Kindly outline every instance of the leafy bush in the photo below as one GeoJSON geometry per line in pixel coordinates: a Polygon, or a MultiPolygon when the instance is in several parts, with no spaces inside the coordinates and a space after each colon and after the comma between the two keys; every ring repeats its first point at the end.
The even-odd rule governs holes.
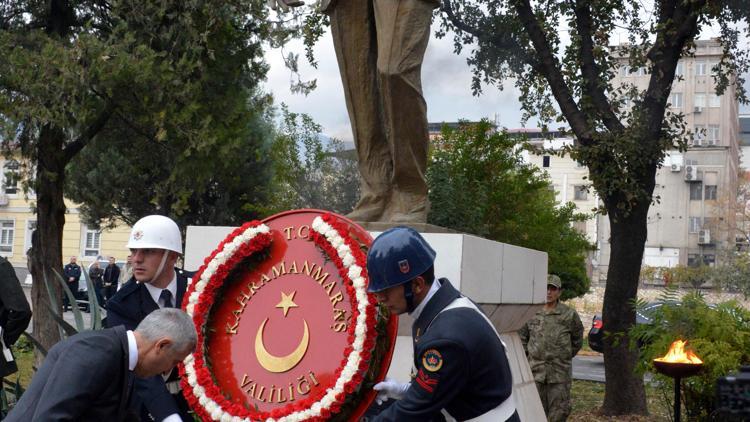
{"type": "MultiPolygon", "coordinates": [[[[639,370],[653,372],[652,360],[665,354],[676,339],[688,340],[688,346],[704,363],[703,371],[699,375],[682,380],[683,403],[687,411],[688,416],[696,420],[709,420],[715,404],[716,379],[738,370],[740,366],[750,364],[750,312],[734,301],[725,302],[716,306],[708,305],[700,293],[696,292],[687,295],[677,302],[667,299],[662,300],[663,305],[652,312],[653,324],[639,324],[630,330],[633,348],[637,344],[641,345],[639,370]]],[[[654,380],[660,388],[672,391],[674,379],[655,373],[654,380]]],[[[674,396],[672,392],[664,395],[667,399],[674,396]]]]}
{"type": "Polygon", "coordinates": [[[594,247],[582,233],[574,228],[575,224],[586,221],[591,216],[580,213],[572,203],[562,204],[558,203],[549,177],[538,167],[524,163],[522,155],[524,144],[503,132],[496,132],[487,119],[477,123],[462,122],[457,129],[444,127],[440,138],[435,141],[426,175],[429,187],[429,197],[432,206],[428,218],[429,223],[497,241],[547,252],[549,272],[559,275],[563,282],[563,299],[584,295],[588,290],[590,282],[586,270],[586,256],[594,247]]]}

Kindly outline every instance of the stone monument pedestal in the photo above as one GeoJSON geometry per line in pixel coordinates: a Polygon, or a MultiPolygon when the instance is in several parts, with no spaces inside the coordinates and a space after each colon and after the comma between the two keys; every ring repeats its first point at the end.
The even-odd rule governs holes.
{"type": "MultiPolygon", "coordinates": [[[[547,253],[501,243],[427,224],[410,225],[420,232],[436,251],[435,276],[449,278],[456,288],[479,304],[500,333],[506,346],[514,382],[514,392],[518,411],[522,421],[542,421],[546,419],[517,330],[542,307],[546,299],[547,267],[547,253]]],[[[197,270],[206,258],[234,227],[202,226],[189,226],[187,230],[185,256],[185,269],[197,270]]],[[[404,382],[409,380],[413,359],[411,340],[412,319],[407,315],[401,315],[399,321],[399,328],[396,347],[388,376],[404,382]]],[[[396,225],[389,223],[359,223],[375,237],[381,232],[396,225]]]]}

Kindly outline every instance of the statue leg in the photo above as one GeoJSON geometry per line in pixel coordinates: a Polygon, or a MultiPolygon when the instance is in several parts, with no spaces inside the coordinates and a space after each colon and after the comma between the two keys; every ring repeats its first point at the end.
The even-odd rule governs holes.
{"type": "Polygon", "coordinates": [[[348,217],[358,221],[380,221],[390,196],[390,185],[393,171],[390,150],[385,139],[376,66],[377,52],[372,0],[338,1],[329,11],[333,40],[341,76],[355,144],[357,150],[361,189],[360,200],[348,217]]]}
{"type": "Polygon", "coordinates": [[[378,57],[377,65],[383,104],[383,112],[387,138],[393,162],[393,191],[386,215],[387,221],[412,223],[426,222],[429,205],[425,175],[429,144],[426,106],[421,87],[421,66],[429,38],[431,16],[435,5],[424,0],[374,0],[377,35],[378,57]]]}

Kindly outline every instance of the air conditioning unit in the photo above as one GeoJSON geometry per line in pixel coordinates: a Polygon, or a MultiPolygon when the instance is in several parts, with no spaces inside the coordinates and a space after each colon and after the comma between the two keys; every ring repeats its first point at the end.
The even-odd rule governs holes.
{"type": "Polygon", "coordinates": [[[706,229],[707,230],[701,230],[699,231],[699,235],[698,244],[709,244],[711,243],[710,230],[706,229]]]}
{"type": "Polygon", "coordinates": [[[703,109],[704,108],[700,106],[696,106],[695,108],[694,106],[694,113],[702,113],[703,109]]]}
{"type": "Polygon", "coordinates": [[[682,170],[682,166],[679,164],[671,164],[671,172],[679,172],[682,170]]]}
{"type": "Polygon", "coordinates": [[[0,206],[7,206],[9,203],[9,199],[7,195],[5,194],[0,194],[0,206]]]}
{"type": "Polygon", "coordinates": [[[685,181],[692,182],[699,181],[698,175],[698,171],[697,166],[693,165],[689,165],[685,167],[685,181]]]}

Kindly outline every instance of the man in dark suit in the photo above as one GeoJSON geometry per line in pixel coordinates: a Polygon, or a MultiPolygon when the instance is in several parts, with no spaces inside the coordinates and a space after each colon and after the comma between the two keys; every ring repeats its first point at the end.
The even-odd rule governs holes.
{"type": "MultiPolygon", "coordinates": [[[[133,276],[112,298],[107,304],[107,325],[111,327],[121,325],[131,329],[152,312],[160,308],[179,307],[186,289],[188,276],[174,266],[182,250],[181,234],[176,223],[167,217],[159,215],[150,215],[141,219],[134,225],[127,245],[132,254],[133,276]]],[[[136,396],[131,404],[139,409],[143,421],[191,421],[188,404],[181,394],[177,370],[173,372],[166,381],[160,376],[136,381],[136,396]]]]}
{"type": "Polygon", "coordinates": [[[0,350],[0,383],[2,378],[16,372],[17,366],[9,347],[15,343],[24,330],[28,327],[32,313],[22,288],[12,266],[4,257],[0,257],[0,350]]]}
{"type": "MultiPolygon", "coordinates": [[[[71,291],[74,297],[78,298],[79,282],[81,274],[81,267],[77,263],[77,257],[72,256],[69,263],[64,266],[63,273],[66,283],[68,287],[71,291]]],[[[68,309],[70,306],[67,295],[63,294],[63,301],[64,309],[68,309]]]]}
{"type": "Polygon", "coordinates": [[[115,261],[115,257],[111,256],[109,259],[109,263],[105,269],[103,278],[104,294],[107,302],[113,297],[115,293],[116,293],[120,275],[120,269],[117,265],[115,261]]]}
{"type": "Polygon", "coordinates": [[[128,412],[128,403],[131,396],[134,377],[149,377],[169,371],[195,349],[197,335],[191,318],[179,309],[165,309],[152,313],[140,323],[134,332],[120,326],[108,329],[82,332],[59,343],[52,347],[29,387],[5,420],[9,422],[80,421],[116,421],[133,420],[133,415],[128,412]]]}

